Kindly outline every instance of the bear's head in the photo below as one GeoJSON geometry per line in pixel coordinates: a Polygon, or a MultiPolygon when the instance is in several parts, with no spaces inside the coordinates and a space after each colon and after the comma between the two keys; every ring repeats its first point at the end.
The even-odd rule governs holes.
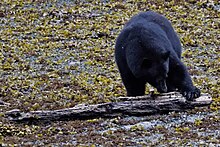
{"type": "Polygon", "coordinates": [[[148,79],[148,81],[146,82],[152,83],[156,84],[151,86],[155,86],[153,87],[157,88],[158,92],[167,92],[166,78],[167,78],[169,70],[169,59],[170,51],[165,51],[156,56],[148,56],[144,57],[141,66],[142,76],[144,79],[148,79]]]}

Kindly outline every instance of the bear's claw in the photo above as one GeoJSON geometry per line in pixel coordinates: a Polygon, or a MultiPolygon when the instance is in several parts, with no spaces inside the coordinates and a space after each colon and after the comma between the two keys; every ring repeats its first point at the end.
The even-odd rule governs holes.
{"type": "Polygon", "coordinates": [[[192,101],[196,98],[200,97],[201,93],[199,89],[195,87],[194,88],[186,91],[181,92],[184,97],[186,97],[187,100],[192,101]]]}

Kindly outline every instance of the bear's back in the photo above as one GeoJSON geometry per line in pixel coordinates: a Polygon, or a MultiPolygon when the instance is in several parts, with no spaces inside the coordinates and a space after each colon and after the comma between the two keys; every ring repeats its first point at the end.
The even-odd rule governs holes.
{"type": "Polygon", "coordinates": [[[125,27],[135,26],[139,25],[143,25],[147,26],[147,24],[152,23],[156,24],[156,25],[160,26],[161,29],[166,33],[167,37],[170,41],[174,50],[177,54],[180,59],[181,55],[181,45],[180,41],[171,24],[170,21],[163,16],[155,12],[151,11],[146,11],[148,12],[142,12],[135,16],[131,18],[131,20],[126,23],[125,27]]]}

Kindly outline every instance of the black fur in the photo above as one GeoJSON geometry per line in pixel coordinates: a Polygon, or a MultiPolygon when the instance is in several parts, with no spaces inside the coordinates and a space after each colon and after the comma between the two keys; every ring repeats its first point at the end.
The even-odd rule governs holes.
{"type": "Polygon", "coordinates": [[[143,12],[131,18],[125,26],[118,37],[116,42],[115,51],[115,57],[120,73],[123,82],[126,88],[128,96],[139,96],[145,94],[145,86],[146,82],[157,88],[158,92],[168,92],[177,90],[181,92],[188,100],[192,100],[200,96],[200,90],[194,86],[185,66],[181,61],[181,46],[180,41],[171,24],[165,17],[157,13],[150,11],[146,12],[143,12]]]}

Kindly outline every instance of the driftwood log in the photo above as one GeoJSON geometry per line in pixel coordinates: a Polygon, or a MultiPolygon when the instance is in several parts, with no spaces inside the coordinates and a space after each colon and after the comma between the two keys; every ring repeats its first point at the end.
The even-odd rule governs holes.
{"type": "Polygon", "coordinates": [[[173,111],[183,111],[197,107],[207,106],[211,104],[212,100],[211,96],[207,94],[203,94],[198,98],[194,101],[188,101],[180,94],[176,92],[171,93],[156,95],[153,94],[144,96],[136,97],[122,97],[116,98],[116,102],[112,102],[93,105],[89,105],[83,104],[75,106],[75,107],[57,110],[45,111],[31,111],[27,113],[21,112],[18,108],[7,112],[5,114],[10,120],[17,121],[27,121],[48,120],[48,121],[61,120],[87,119],[102,117],[112,117],[126,115],[148,115],[165,113],[173,111]]]}

